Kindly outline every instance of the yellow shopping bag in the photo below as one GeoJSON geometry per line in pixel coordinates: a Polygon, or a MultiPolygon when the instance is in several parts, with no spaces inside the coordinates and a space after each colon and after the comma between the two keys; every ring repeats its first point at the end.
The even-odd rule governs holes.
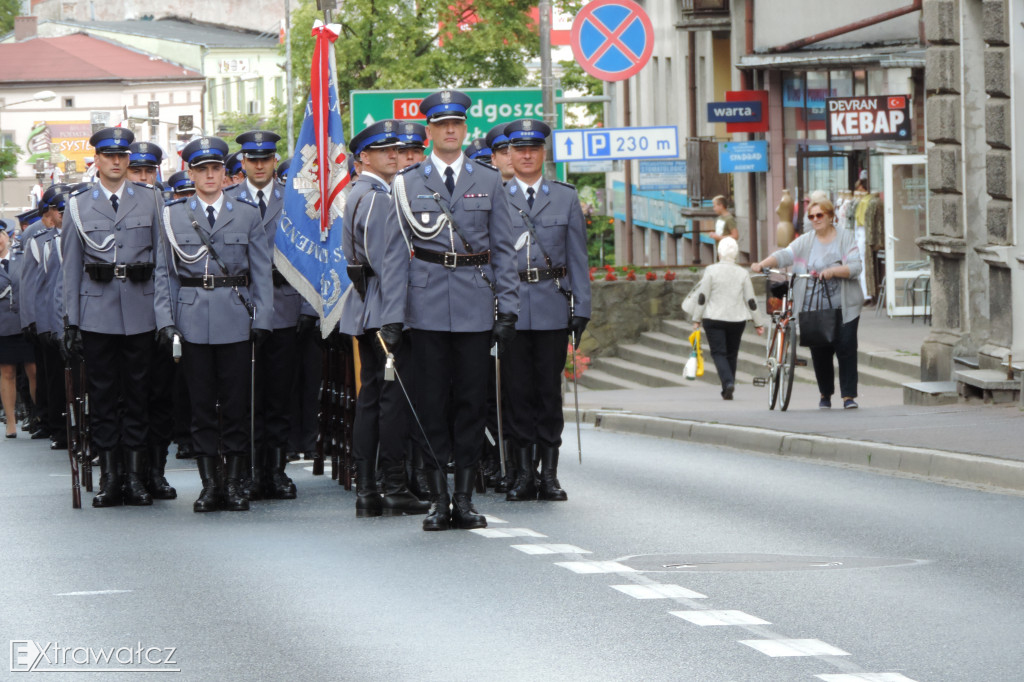
{"type": "Polygon", "coordinates": [[[689,336],[688,340],[692,348],[690,357],[684,367],[684,377],[688,379],[696,379],[704,374],[704,361],[700,343],[701,341],[701,330],[697,329],[689,336]]]}

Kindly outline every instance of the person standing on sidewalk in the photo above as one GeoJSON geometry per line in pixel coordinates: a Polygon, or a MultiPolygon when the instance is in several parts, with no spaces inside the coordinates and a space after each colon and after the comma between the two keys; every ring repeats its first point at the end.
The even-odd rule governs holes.
{"type": "MultiPolygon", "coordinates": [[[[833,356],[837,359],[839,367],[839,382],[845,410],[858,408],[856,401],[858,377],[857,360],[857,332],[863,297],[858,278],[862,268],[862,261],[853,230],[839,229],[834,225],[834,208],[829,200],[823,199],[809,204],[808,215],[814,229],[800,236],[787,247],[777,251],[760,262],[751,265],[752,272],[759,272],[765,267],[794,267],[795,273],[809,273],[817,276],[827,288],[827,295],[808,300],[808,310],[839,305],[841,309],[841,324],[834,342],[830,345],[810,348],[812,361],[820,393],[819,409],[829,409],[835,388],[835,375],[833,356]]],[[[794,310],[803,312],[808,279],[795,280],[793,296],[794,310]]]]}
{"type": "Polygon", "coordinates": [[[703,325],[722,388],[721,394],[724,400],[733,400],[739,348],[743,332],[749,319],[754,319],[758,335],[763,335],[766,322],[764,314],[757,305],[750,275],[735,262],[739,251],[738,243],[731,237],[723,237],[718,243],[718,254],[719,262],[708,267],[698,285],[698,293],[693,315],[694,330],[699,329],[703,325]]]}

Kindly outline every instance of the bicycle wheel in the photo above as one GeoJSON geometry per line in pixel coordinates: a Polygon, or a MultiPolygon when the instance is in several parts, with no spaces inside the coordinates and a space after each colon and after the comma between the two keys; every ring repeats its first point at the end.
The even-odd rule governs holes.
{"type": "Polygon", "coordinates": [[[779,369],[780,376],[779,380],[781,397],[780,411],[787,411],[790,401],[795,371],[797,344],[795,327],[787,326],[784,335],[781,356],[782,360],[779,369]]]}
{"type": "Polygon", "coordinates": [[[779,392],[779,379],[780,373],[779,356],[778,352],[780,343],[782,339],[782,332],[781,327],[773,326],[767,349],[767,358],[766,365],[768,369],[768,379],[767,383],[768,387],[769,397],[768,405],[770,410],[774,410],[777,403],[779,392]]]}

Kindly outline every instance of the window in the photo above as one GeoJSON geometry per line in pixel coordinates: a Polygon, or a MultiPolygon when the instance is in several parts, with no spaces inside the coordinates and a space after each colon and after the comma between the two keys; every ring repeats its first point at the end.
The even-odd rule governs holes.
{"type": "Polygon", "coordinates": [[[74,108],[74,97],[64,97],[63,100],[63,108],[74,108]]]}

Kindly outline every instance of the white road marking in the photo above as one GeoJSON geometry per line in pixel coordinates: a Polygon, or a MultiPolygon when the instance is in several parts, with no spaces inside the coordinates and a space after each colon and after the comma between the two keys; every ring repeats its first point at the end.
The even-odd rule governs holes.
{"type": "Polygon", "coordinates": [[[898,673],[864,673],[860,674],[826,674],[816,675],[816,677],[827,682],[915,682],[914,680],[898,673]]]}
{"type": "Polygon", "coordinates": [[[498,524],[506,524],[509,522],[494,516],[487,514],[486,519],[489,524],[493,523],[498,524]]]}
{"type": "Polygon", "coordinates": [[[819,656],[849,656],[849,653],[816,639],[758,639],[754,640],[740,640],[741,643],[751,647],[760,652],[772,657],[819,656]]]}
{"type": "Polygon", "coordinates": [[[735,610],[698,610],[696,611],[670,611],[669,613],[699,626],[761,625],[767,625],[771,623],[741,611],[735,610]]]}
{"type": "Polygon", "coordinates": [[[579,574],[625,573],[631,573],[636,572],[635,569],[615,561],[577,561],[573,562],[556,562],[555,565],[563,567],[579,574]]]}
{"type": "Polygon", "coordinates": [[[593,552],[568,544],[528,544],[526,545],[511,545],[511,547],[524,553],[532,555],[553,554],[588,554],[593,552]]]}
{"type": "Polygon", "coordinates": [[[98,590],[94,591],[82,591],[63,593],[57,593],[53,596],[84,596],[103,595],[125,593],[129,593],[133,590],[98,590]]]}
{"type": "Polygon", "coordinates": [[[536,537],[543,538],[547,536],[525,528],[514,528],[500,529],[484,528],[482,529],[473,529],[469,532],[475,533],[486,538],[500,538],[523,537],[536,537]]]}
{"type": "Polygon", "coordinates": [[[703,599],[707,596],[673,584],[652,584],[650,585],[613,585],[610,587],[637,599],[703,599]]]}

